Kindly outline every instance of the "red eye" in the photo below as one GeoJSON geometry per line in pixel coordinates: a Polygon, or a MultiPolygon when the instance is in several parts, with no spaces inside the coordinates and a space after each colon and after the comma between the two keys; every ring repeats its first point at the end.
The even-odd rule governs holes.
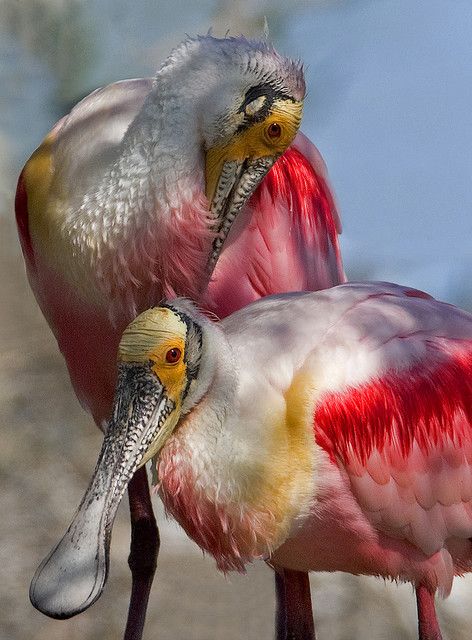
{"type": "Polygon", "coordinates": [[[180,359],[182,354],[180,349],[175,347],[168,350],[165,357],[167,363],[172,364],[173,364],[177,363],[180,359]]]}
{"type": "Polygon", "coordinates": [[[267,133],[270,138],[275,139],[279,138],[281,136],[282,130],[281,132],[281,127],[278,123],[274,122],[269,125],[267,129],[267,133]]]}

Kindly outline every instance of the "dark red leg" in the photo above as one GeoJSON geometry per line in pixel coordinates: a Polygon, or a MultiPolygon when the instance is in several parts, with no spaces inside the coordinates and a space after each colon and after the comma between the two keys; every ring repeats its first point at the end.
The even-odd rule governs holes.
{"type": "Polygon", "coordinates": [[[425,586],[420,584],[416,588],[416,592],[418,616],[418,624],[419,640],[442,640],[442,636],[436,614],[434,598],[434,593],[431,593],[425,586]]]}
{"type": "Polygon", "coordinates": [[[131,518],[131,540],[130,553],[128,561],[132,575],[132,589],[124,640],[141,640],[143,632],[148,601],[156,566],[160,542],[158,530],[152,507],[146,470],[143,466],[137,471],[129,484],[128,488],[131,518]]]}
{"type": "Polygon", "coordinates": [[[315,631],[313,619],[309,578],[307,573],[303,572],[277,568],[275,572],[276,594],[276,640],[315,640],[315,631]]]}

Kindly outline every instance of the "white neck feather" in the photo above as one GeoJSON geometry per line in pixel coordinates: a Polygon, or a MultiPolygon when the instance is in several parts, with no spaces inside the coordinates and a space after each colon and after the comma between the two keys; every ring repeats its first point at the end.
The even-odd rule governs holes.
{"type": "Polygon", "coordinates": [[[153,89],[123,138],[120,154],[91,200],[98,200],[99,208],[87,208],[89,214],[103,221],[105,227],[130,226],[134,230],[143,226],[150,217],[165,219],[172,215],[172,211],[204,193],[204,163],[201,140],[194,126],[196,120],[195,103],[184,96],[167,92],[165,83],[161,84],[158,76],[153,89]]]}
{"type": "Polygon", "coordinates": [[[141,110],[129,127],[122,141],[119,155],[97,186],[84,196],[79,211],[72,206],[63,229],[75,247],[75,255],[82,254],[82,271],[78,274],[76,257],[69,269],[88,298],[94,291],[98,301],[102,299],[111,311],[112,320],[124,314],[128,321],[139,312],[167,297],[175,295],[170,283],[179,294],[197,297],[201,284],[194,275],[204,273],[212,237],[209,221],[209,208],[204,191],[204,163],[201,139],[194,125],[196,118],[196,103],[177,92],[170,93],[158,77],[141,110]],[[176,259],[174,250],[177,240],[185,263],[183,269],[176,259]]]}
{"type": "MultiPolygon", "coordinates": [[[[201,363],[197,378],[194,385],[190,387],[189,392],[182,405],[182,415],[191,414],[187,417],[181,418],[186,421],[198,423],[198,430],[202,423],[208,419],[208,426],[214,433],[215,438],[221,430],[227,416],[234,408],[234,403],[238,385],[238,371],[231,348],[224,334],[218,325],[199,315],[199,323],[202,329],[202,344],[201,363]]],[[[179,301],[179,307],[186,309],[186,301],[179,301]]]]}

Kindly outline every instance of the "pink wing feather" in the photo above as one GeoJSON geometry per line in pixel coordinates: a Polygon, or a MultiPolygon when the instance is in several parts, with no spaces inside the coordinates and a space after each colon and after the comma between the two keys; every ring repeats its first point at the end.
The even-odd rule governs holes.
{"type": "MultiPolygon", "coordinates": [[[[469,315],[410,290],[405,295],[418,298],[414,315],[407,317],[413,305],[407,301],[400,309],[404,314],[403,329],[396,332],[386,328],[375,356],[378,362],[378,374],[366,382],[323,394],[315,412],[315,430],[317,443],[328,453],[332,461],[346,472],[354,495],[366,517],[380,533],[396,539],[406,540],[429,557],[448,548],[456,569],[446,568],[439,585],[446,594],[450,588],[453,573],[470,566],[470,539],[472,535],[472,322],[469,315]],[[410,324],[410,331],[404,331],[404,324],[410,324]]],[[[359,321],[363,314],[361,305],[354,313],[359,321]]],[[[366,311],[373,300],[363,302],[366,311]]]]}
{"type": "Polygon", "coordinates": [[[338,239],[340,224],[334,199],[328,183],[325,168],[317,149],[300,133],[294,145],[281,156],[233,225],[209,285],[205,300],[206,306],[223,317],[259,298],[271,294],[292,291],[323,289],[344,282],[346,278],[343,270],[338,239]],[[299,149],[299,143],[305,153],[310,150],[311,161],[299,149]]]}

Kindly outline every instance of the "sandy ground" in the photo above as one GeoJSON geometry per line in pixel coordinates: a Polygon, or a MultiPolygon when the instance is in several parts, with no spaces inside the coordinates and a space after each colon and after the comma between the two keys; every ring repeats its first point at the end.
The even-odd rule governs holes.
{"type": "MultiPolygon", "coordinates": [[[[28,587],[36,566],[62,535],[87,485],[101,443],[101,435],[79,406],[70,386],[64,363],[28,288],[11,215],[0,217],[0,413],[1,435],[0,458],[1,489],[0,500],[0,640],[67,640],[119,639],[124,626],[130,582],[126,560],[129,541],[129,527],[126,500],[120,509],[114,529],[110,576],[103,596],[90,610],[69,621],[50,620],[32,608],[28,599],[28,587]]],[[[273,635],[274,596],[271,571],[262,563],[250,568],[246,576],[233,575],[226,578],[217,572],[212,560],[204,557],[174,524],[166,523],[156,499],[162,537],[162,544],[155,584],[151,598],[145,637],[165,640],[270,639],[273,635]]],[[[398,640],[415,638],[416,621],[411,587],[404,585],[400,588],[377,581],[337,575],[331,578],[316,576],[312,579],[314,607],[319,639],[348,640],[367,637],[398,640]]],[[[461,617],[461,600],[455,599],[455,612],[444,613],[450,639],[469,638],[467,621],[461,617]]]]}

